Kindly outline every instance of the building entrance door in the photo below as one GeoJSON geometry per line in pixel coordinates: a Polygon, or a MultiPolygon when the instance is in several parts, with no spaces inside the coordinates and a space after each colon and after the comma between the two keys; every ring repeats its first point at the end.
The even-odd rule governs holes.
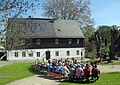
{"type": "Polygon", "coordinates": [[[50,58],[50,51],[46,51],[46,60],[49,60],[50,58]]]}

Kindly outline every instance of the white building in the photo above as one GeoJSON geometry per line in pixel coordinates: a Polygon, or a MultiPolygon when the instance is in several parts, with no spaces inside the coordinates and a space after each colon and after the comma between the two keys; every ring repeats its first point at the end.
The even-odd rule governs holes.
{"type": "Polygon", "coordinates": [[[9,19],[8,20],[8,29],[6,35],[7,41],[6,39],[7,53],[7,60],[30,60],[41,59],[58,58],[56,59],[65,58],[69,58],[78,57],[81,59],[83,59],[85,54],[84,43],[84,36],[81,30],[77,21],[71,20],[59,20],[49,19],[31,18],[20,18],[14,19],[16,18],[11,18],[9,19]]]}

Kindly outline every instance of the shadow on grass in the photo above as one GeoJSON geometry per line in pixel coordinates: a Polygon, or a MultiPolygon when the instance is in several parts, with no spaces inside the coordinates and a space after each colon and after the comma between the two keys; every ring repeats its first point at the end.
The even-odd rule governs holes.
{"type": "Polygon", "coordinates": [[[120,74],[120,72],[109,72],[109,74],[120,74]]]}
{"type": "Polygon", "coordinates": [[[57,82],[62,82],[60,83],[65,82],[70,83],[83,84],[93,83],[97,81],[95,80],[86,81],[84,80],[85,81],[79,80],[72,80],[65,78],[57,78],[52,76],[42,75],[40,75],[36,76],[42,78],[46,79],[53,80],[57,82]]]}
{"type": "Polygon", "coordinates": [[[39,75],[36,77],[38,77],[51,80],[60,81],[62,79],[60,78],[56,78],[52,76],[43,75],[39,75]]]}
{"type": "Polygon", "coordinates": [[[96,82],[96,80],[89,80],[91,81],[82,80],[84,81],[80,80],[64,80],[59,82],[65,82],[72,83],[76,84],[74,83],[79,84],[87,84],[96,82]]]}
{"type": "Polygon", "coordinates": [[[73,81],[65,78],[56,78],[51,76],[43,75],[38,75],[37,77],[43,78],[46,79],[53,80],[57,82],[61,82],[62,84],[62,82],[75,83],[81,84],[94,83],[96,81],[89,81],[91,82],[78,80],[73,81]]]}
{"type": "Polygon", "coordinates": [[[43,75],[47,75],[47,72],[42,70],[40,69],[42,68],[37,68],[36,70],[35,65],[31,65],[28,70],[33,73],[36,74],[43,75]]]}

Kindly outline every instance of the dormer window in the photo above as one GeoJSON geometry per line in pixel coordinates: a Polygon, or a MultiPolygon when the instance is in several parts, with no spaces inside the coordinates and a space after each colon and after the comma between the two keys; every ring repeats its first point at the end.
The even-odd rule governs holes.
{"type": "Polygon", "coordinates": [[[37,45],[40,45],[41,44],[41,40],[39,39],[37,39],[36,42],[37,45]]]}
{"type": "Polygon", "coordinates": [[[36,32],[36,29],[33,27],[31,27],[31,32],[34,33],[36,32]]]}
{"type": "Polygon", "coordinates": [[[76,43],[79,44],[80,42],[79,43],[80,40],[78,38],[76,43]]]}
{"type": "Polygon", "coordinates": [[[62,30],[58,29],[59,32],[62,30]]]}
{"type": "Polygon", "coordinates": [[[55,39],[55,44],[59,44],[59,39],[55,39]]]}
{"type": "Polygon", "coordinates": [[[68,39],[68,44],[71,44],[72,43],[72,39],[68,39]]]}
{"type": "Polygon", "coordinates": [[[50,20],[49,23],[54,23],[54,20],[50,20]]]}

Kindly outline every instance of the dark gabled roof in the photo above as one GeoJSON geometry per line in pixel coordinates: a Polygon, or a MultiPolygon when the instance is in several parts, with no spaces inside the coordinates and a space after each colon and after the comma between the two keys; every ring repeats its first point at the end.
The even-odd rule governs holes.
{"type": "Polygon", "coordinates": [[[17,31],[18,32],[17,35],[19,35],[19,37],[24,38],[22,37],[33,38],[84,38],[84,36],[81,30],[77,21],[71,20],[63,20],[49,19],[33,18],[9,18],[8,21],[8,27],[7,36],[11,36],[13,34],[11,33],[15,34],[16,33],[12,33],[17,31]]]}

